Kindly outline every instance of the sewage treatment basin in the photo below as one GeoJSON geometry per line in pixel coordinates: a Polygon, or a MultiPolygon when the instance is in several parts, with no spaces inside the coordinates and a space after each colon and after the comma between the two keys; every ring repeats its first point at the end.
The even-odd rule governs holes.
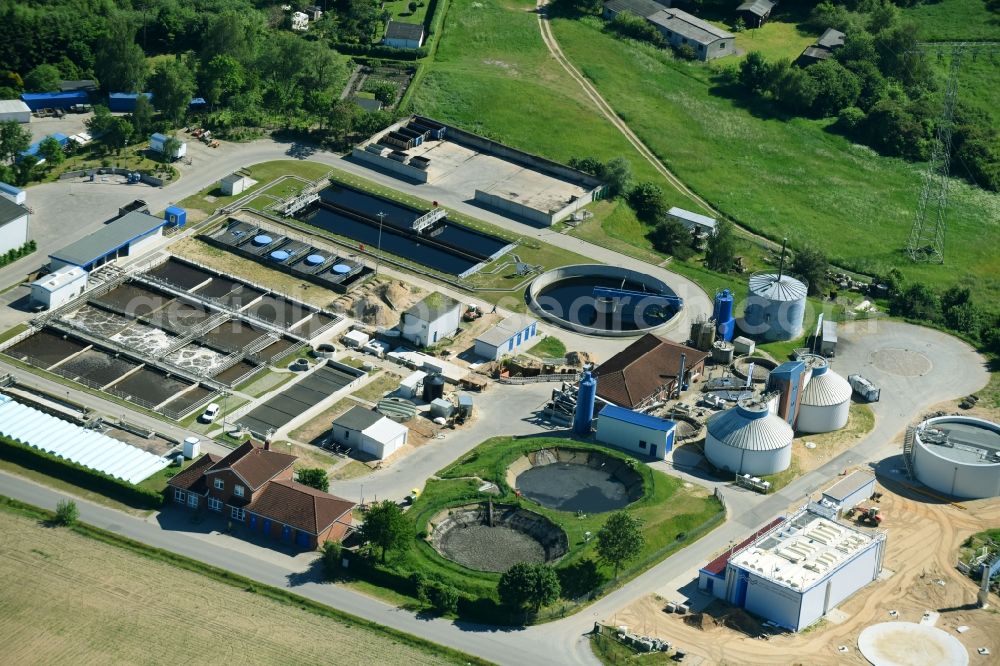
{"type": "Polygon", "coordinates": [[[563,449],[544,449],[527,454],[512,463],[507,472],[507,483],[522,495],[548,508],[569,512],[600,513],[622,508],[643,497],[643,481],[641,475],[623,460],[594,451],[563,449]]]}

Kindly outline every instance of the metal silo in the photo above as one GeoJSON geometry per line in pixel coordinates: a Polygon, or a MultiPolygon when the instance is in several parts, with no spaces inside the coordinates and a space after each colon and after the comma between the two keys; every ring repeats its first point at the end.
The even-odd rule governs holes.
{"type": "Polygon", "coordinates": [[[715,320],[719,339],[727,342],[732,340],[734,333],[735,322],[734,315],[734,301],[732,293],[728,288],[716,293],[713,310],[713,319],[715,320]]]}
{"type": "Polygon", "coordinates": [[[852,392],[851,387],[847,380],[829,368],[828,362],[822,357],[810,355],[804,359],[812,370],[811,376],[801,394],[799,410],[795,426],[798,431],[804,433],[817,433],[830,432],[844,427],[848,421],[852,392]]]}
{"type": "Polygon", "coordinates": [[[590,371],[585,370],[579,385],[576,407],[574,414],[573,430],[577,435],[587,436],[591,433],[595,401],[597,380],[592,375],[590,371]]]}
{"type": "Polygon", "coordinates": [[[733,473],[758,476],[773,474],[787,469],[791,461],[791,452],[794,433],[790,425],[777,415],[770,413],[767,404],[752,400],[742,400],[738,406],[708,418],[704,454],[716,468],[733,473]]]}
{"type": "Polygon", "coordinates": [[[744,317],[740,324],[744,331],[760,339],[769,341],[793,339],[802,335],[807,288],[801,280],[780,272],[776,273],[756,273],[749,278],[749,291],[744,312],[744,317]]]}

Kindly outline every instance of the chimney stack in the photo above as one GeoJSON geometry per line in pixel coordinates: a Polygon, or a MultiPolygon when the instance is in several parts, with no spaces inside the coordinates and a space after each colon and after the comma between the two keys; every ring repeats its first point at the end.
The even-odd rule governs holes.
{"type": "Polygon", "coordinates": [[[271,442],[269,437],[264,440],[263,448],[264,450],[269,451],[271,446],[271,442]]]}

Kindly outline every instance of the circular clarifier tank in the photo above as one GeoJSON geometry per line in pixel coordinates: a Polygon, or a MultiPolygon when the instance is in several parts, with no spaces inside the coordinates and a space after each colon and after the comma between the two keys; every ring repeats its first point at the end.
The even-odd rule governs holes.
{"type": "Polygon", "coordinates": [[[533,310],[544,318],[560,326],[583,334],[614,337],[639,335],[666,326],[675,321],[682,305],[675,292],[663,281],[646,274],[615,266],[597,265],[574,265],[555,269],[541,275],[532,282],[526,293],[526,299],[533,310]]]}
{"type": "Polygon", "coordinates": [[[255,236],[252,242],[255,245],[261,247],[271,244],[273,240],[270,236],[263,234],[255,236]]]}
{"type": "Polygon", "coordinates": [[[430,520],[430,541],[435,550],[444,557],[470,569],[502,573],[515,564],[523,562],[539,563],[556,561],[566,553],[568,546],[567,534],[556,524],[542,515],[514,506],[485,503],[452,508],[440,513],[430,520]]]}
{"type": "Polygon", "coordinates": [[[290,256],[288,252],[283,250],[277,250],[270,253],[270,258],[275,261],[282,262],[287,260],[290,256]]]}
{"type": "Polygon", "coordinates": [[[522,495],[550,509],[570,512],[599,513],[620,509],[641,498],[643,494],[643,483],[641,475],[629,466],[624,460],[597,452],[566,449],[545,449],[530,453],[514,462],[508,469],[506,481],[522,495]]]}
{"type": "Polygon", "coordinates": [[[332,267],[332,273],[343,275],[350,272],[351,268],[348,264],[337,264],[332,267]]]}
{"type": "Polygon", "coordinates": [[[305,264],[312,266],[317,266],[321,264],[325,261],[325,257],[323,255],[315,254],[309,254],[305,259],[305,264]]]}

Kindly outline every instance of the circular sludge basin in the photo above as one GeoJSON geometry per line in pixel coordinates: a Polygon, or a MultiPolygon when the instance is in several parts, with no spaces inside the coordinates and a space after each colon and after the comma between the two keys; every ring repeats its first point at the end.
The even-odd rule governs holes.
{"type": "Polygon", "coordinates": [[[560,326],[583,334],[614,337],[634,336],[665,327],[677,321],[680,310],[673,300],[677,295],[665,282],[649,275],[615,266],[599,265],[571,265],[549,271],[537,277],[526,290],[526,299],[530,307],[543,318],[560,326]]]}
{"type": "Polygon", "coordinates": [[[504,572],[513,565],[522,562],[544,563],[556,561],[566,553],[568,546],[567,536],[560,527],[540,514],[509,505],[491,505],[487,503],[457,507],[441,512],[430,521],[430,541],[435,550],[444,557],[470,569],[492,572],[504,572]]]}
{"type": "Polygon", "coordinates": [[[907,622],[886,622],[867,627],[859,635],[858,646],[861,653],[873,666],[966,666],[969,662],[969,653],[957,638],[936,627],[907,622]]]}
{"type": "Polygon", "coordinates": [[[642,476],[621,459],[598,452],[567,449],[544,449],[530,453],[514,462],[507,470],[507,483],[524,496],[548,508],[569,512],[600,513],[622,508],[641,498],[643,494],[642,476]]]}

